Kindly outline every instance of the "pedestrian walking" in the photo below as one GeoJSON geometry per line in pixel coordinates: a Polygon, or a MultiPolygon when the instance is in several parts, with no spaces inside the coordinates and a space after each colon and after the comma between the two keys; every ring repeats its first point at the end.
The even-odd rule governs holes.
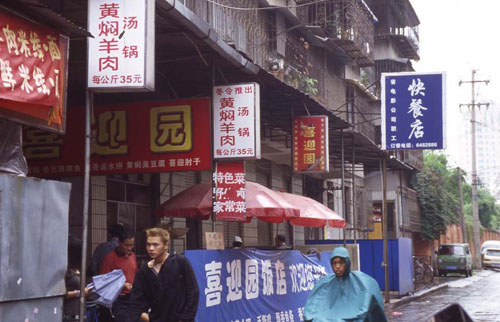
{"type": "Polygon", "coordinates": [[[380,289],[376,280],[361,271],[351,271],[351,263],[349,254],[347,249],[343,247],[336,247],[330,256],[330,260],[334,273],[326,276],[319,280],[314,287],[306,302],[304,313],[305,315],[305,321],[320,322],[366,321],[372,321],[383,322],[387,321],[384,311],[384,306],[380,289]]]}
{"type": "Polygon", "coordinates": [[[199,298],[199,291],[193,270],[188,260],[182,255],[169,253],[169,244],[170,238],[167,230],[160,228],[151,228],[146,230],[147,244],[147,252],[152,260],[141,266],[135,280],[130,299],[129,313],[127,322],[139,322],[141,314],[149,309],[149,322],[185,322],[194,321],[197,310],[199,298]]]}
{"type": "Polygon", "coordinates": [[[90,268],[90,276],[96,275],[100,273],[101,266],[104,259],[109,253],[115,250],[118,245],[119,237],[123,234],[124,230],[123,226],[119,224],[112,224],[108,229],[108,241],[97,246],[93,253],[90,268]]]}
{"type": "Polygon", "coordinates": [[[121,293],[117,299],[113,304],[111,311],[116,322],[120,322],[125,321],[126,317],[128,314],[128,302],[133,283],[138,270],[136,257],[133,251],[135,242],[133,231],[125,230],[119,238],[118,246],[105,257],[99,274],[105,274],[117,269],[121,269],[125,276],[125,282],[121,293]]]}
{"type": "MultiPolygon", "coordinates": [[[[79,321],[80,300],[79,302],[80,294],[80,279],[81,281],[80,273],[81,259],[82,241],[70,234],[68,242],[68,265],[65,277],[66,292],[63,303],[63,322],[70,322],[79,321]]],[[[88,295],[89,291],[85,288],[85,295],[88,295]]]]}

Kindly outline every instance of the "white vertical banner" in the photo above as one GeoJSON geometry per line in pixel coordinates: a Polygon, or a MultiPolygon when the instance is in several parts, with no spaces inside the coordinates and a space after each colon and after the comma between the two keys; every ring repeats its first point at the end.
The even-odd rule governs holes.
{"type": "Polygon", "coordinates": [[[247,158],[260,159],[260,91],[259,84],[255,83],[240,84],[213,87],[213,123],[214,159],[242,159],[247,158]]]}
{"type": "Polygon", "coordinates": [[[155,31],[154,26],[155,4],[153,0],[88,0],[88,30],[95,38],[88,38],[88,62],[87,85],[90,90],[105,92],[134,91],[154,90],[154,65],[155,31]]]}

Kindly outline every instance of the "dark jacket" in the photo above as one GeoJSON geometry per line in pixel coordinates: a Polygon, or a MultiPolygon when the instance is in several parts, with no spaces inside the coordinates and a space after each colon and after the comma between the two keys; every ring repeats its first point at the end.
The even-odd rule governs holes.
{"type": "Polygon", "coordinates": [[[167,257],[157,276],[151,267],[150,269],[147,263],[141,266],[136,276],[130,298],[130,317],[129,321],[133,322],[140,321],[140,314],[151,308],[150,317],[150,322],[164,322],[193,321],[195,317],[198,306],[199,296],[199,291],[195,276],[189,261],[182,255],[174,254],[167,257]]]}

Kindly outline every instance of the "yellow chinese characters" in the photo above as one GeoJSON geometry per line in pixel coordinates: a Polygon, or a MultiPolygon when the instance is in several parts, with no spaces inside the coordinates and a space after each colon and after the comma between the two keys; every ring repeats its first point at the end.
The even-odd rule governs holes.
{"type": "Polygon", "coordinates": [[[34,160],[52,159],[56,159],[60,157],[60,151],[63,141],[59,134],[37,129],[31,128],[26,131],[26,134],[24,140],[24,152],[27,159],[34,160]]]}
{"type": "Polygon", "coordinates": [[[91,152],[94,154],[103,156],[106,155],[124,155],[128,153],[127,136],[127,122],[126,111],[108,111],[102,113],[97,116],[95,127],[92,131],[91,152]]]}
{"type": "Polygon", "coordinates": [[[315,151],[316,149],[316,141],[314,140],[305,140],[304,143],[304,151],[315,151]]]}
{"type": "Polygon", "coordinates": [[[308,165],[317,163],[316,162],[316,157],[315,153],[304,153],[304,164],[308,164],[308,165]]]}
{"type": "Polygon", "coordinates": [[[152,152],[181,152],[190,151],[192,148],[192,113],[190,105],[181,105],[177,106],[156,107],[151,109],[150,114],[150,146],[152,152]]]}
{"type": "Polygon", "coordinates": [[[316,134],[315,132],[315,128],[314,124],[311,124],[307,125],[303,123],[300,126],[301,132],[302,133],[300,133],[302,137],[310,138],[314,138],[316,134]]]}

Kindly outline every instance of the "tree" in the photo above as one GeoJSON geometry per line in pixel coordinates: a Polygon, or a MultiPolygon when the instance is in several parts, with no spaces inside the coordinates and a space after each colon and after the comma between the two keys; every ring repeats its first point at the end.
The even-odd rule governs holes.
{"type": "MultiPolygon", "coordinates": [[[[432,240],[439,239],[439,235],[445,232],[448,225],[458,223],[459,219],[457,215],[457,210],[459,205],[458,198],[457,169],[449,167],[446,155],[439,153],[424,151],[424,167],[422,171],[414,176],[412,182],[413,188],[417,191],[420,210],[421,212],[421,230],[422,238],[426,240],[432,240]]],[[[479,218],[482,227],[490,229],[498,229],[500,224],[500,207],[495,202],[495,197],[485,188],[478,190],[478,196],[479,218]]],[[[467,223],[472,224],[472,186],[466,182],[464,177],[462,183],[464,206],[464,212],[467,223]]],[[[461,172],[465,178],[465,173],[461,172]]]]}
{"type": "Polygon", "coordinates": [[[417,192],[421,216],[421,235],[424,240],[434,240],[439,238],[439,235],[445,232],[448,225],[459,222],[456,213],[458,189],[456,184],[453,180],[456,182],[456,173],[450,170],[445,155],[429,152],[424,152],[424,167],[422,171],[414,176],[412,182],[414,187],[417,192]]]}

